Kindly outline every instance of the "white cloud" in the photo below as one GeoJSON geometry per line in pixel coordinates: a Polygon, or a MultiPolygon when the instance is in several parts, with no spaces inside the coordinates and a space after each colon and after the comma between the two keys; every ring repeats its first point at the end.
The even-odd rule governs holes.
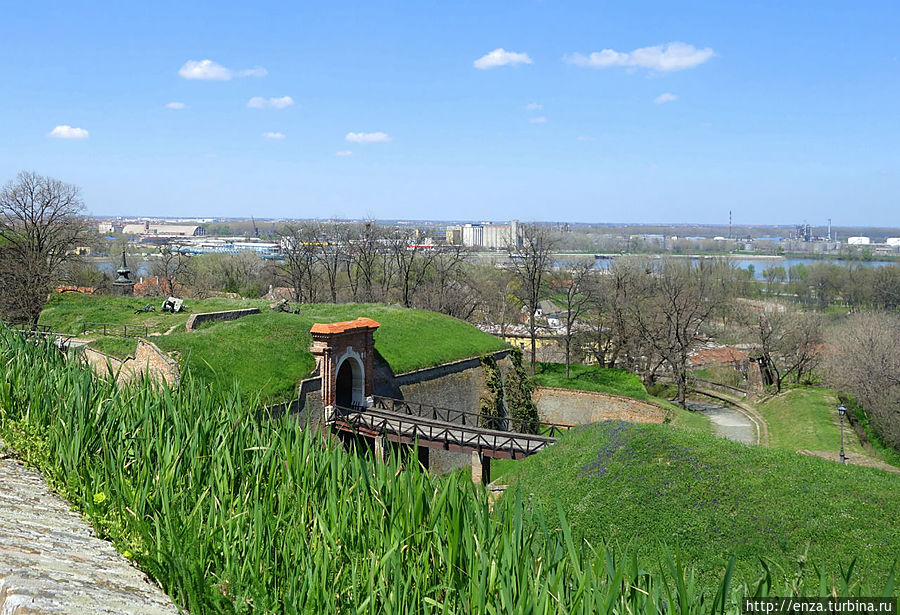
{"type": "Polygon", "coordinates": [[[533,102],[526,105],[524,109],[531,111],[538,111],[542,110],[543,106],[542,104],[534,102],[533,102]]]}
{"type": "Polygon", "coordinates": [[[282,140],[286,138],[285,134],[278,132],[263,132],[263,138],[271,140],[282,140]]]}
{"type": "Polygon", "coordinates": [[[527,53],[520,53],[507,51],[502,48],[498,48],[475,60],[473,64],[475,68],[483,70],[501,66],[523,64],[532,64],[533,62],[527,53]]]}
{"type": "Polygon", "coordinates": [[[678,99],[678,96],[674,94],[666,92],[660,95],[654,99],[654,104],[663,104],[668,102],[672,102],[678,99]]]}
{"type": "Polygon", "coordinates": [[[247,103],[247,107],[259,109],[268,108],[283,109],[294,104],[294,100],[289,96],[284,96],[282,97],[271,97],[273,98],[255,97],[251,98],[247,103]]]}
{"type": "Polygon", "coordinates": [[[340,150],[335,153],[336,156],[343,157],[347,157],[352,156],[353,152],[350,150],[340,150]]]}
{"type": "Polygon", "coordinates": [[[387,142],[391,140],[390,136],[383,132],[364,133],[362,132],[355,133],[350,131],[345,137],[346,141],[363,144],[387,142]]]}
{"type": "Polygon", "coordinates": [[[170,102],[165,105],[165,107],[169,109],[178,110],[185,109],[186,107],[185,103],[181,102],[170,102]]]}
{"type": "Polygon", "coordinates": [[[205,59],[200,61],[193,60],[189,60],[179,69],[178,73],[182,78],[190,80],[212,80],[227,81],[237,77],[246,77],[251,76],[258,77],[262,77],[268,74],[265,68],[259,67],[251,69],[241,70],[234,70],[223,66],[209,59],[205,59]]]}
{"type": "Polygon", "coordinates": [[[610,49],[604,49],[599,52],[593,52],[588,56],[578,53],[569,54],[563,57],[565,61],[582,67],[599,68],[605,68],[614,66],[637,67],[664,72],[681,70],[695,67],[706,62],[715,55],[711,48],[696,49],[693,45],[680,42],[672,42],[662,45],[639,48],[629,52],[620,52],[610,49]]]}
{"type": "Polygon", "coordinates": [[[58,125],[47,135],[50,137],[64,139],[87,139],[90,133],[85,129],[74,127],[67,125],[58,125]]]}
{"type": "Polygon", "coordinates": [[[588,142],[592,142],[596,141],[596,138],[591,136],[586,136],[582,135],[577,137],[577,140],[582,141],[588,142]]]}
{"type": "Polygon", "coordinates": [[[529,118],[528,122],[535,124],[540,124],[547,123],[547,118],[543,116],[539,116],[537,117],[533,117],[529,118]]]}

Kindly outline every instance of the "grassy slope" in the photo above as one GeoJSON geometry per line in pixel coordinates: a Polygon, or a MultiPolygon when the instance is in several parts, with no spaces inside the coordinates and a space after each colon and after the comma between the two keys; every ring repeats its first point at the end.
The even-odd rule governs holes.
{"type": "MultiPolygon", "coordinates": [[[[101,297],[74,294],[54,296],[41,316],[41,323],[50,325],[54,330],[80,333],[82,323],[90,321],[135,324],[146,324],[153,332],[164,332],[177,324],[172,334],[151,338],[159,347],[168,352],[177,351],[194,375],[208,381],[219,381],[230,384],[236,377],[244,390],[257,392],[266,400],[290,399],[293,395],[296,383],[308,376],[315,364],[309,349],[311,342],[309,330],[313,323],[349,320],[364,316],[375,319],[383,325],[375,332],[375,347],[396,374],[475,356],[505,347],[503,341],[480,331],[467,323],[442,314],[383,305],[327,304],[305,305],[299,315],[270,312],[265,301],[214,299],[187,301],[192,313],[251,307],[259,307],[264,313],[236,320],[209,324],[191,333],[184,332],[183,326],[190,314],[134,314],[134,309],[159,300],[144,298],[101,297]]],[[[121,354],[124,344],[99,340],[98,347],[113,354],[121,354]]]]}
{"type": "Polygon", "coordinates": [[[809,545],[809,559],[826,563],[832,572],[858,555],[857,570],[861,578],[884,580],[900,547],[900,476],[869,468],[846,466],[789,452],[746,446],[690,430],[675,430],[659,425],[633,425],[609,422],[578,428],[549,449],[517,464],[508,475],[532,501],[551,514],[561,502],[574,529],[596,545],[608,540],[622,545],[632,542],[653,562],[660,554],[660,540],[682,550],[687,560],[698,567],[705,583],[712,580],[712,570],[723,568],[731,552],[737,552],[737,576],[752,583],[758,571],[758,557],[770,557],[790,571],[809,545]]]}
{"type": "Polygon", "coordinates": [[[53,331],[81,335],[83,323],[92,322],[147,325],[150,332],[163,333],[174,325],[183,327],[191,313],[217,311],[255,307],[267,309],[267,302],[260,300],[207,299],[203,300],[186,300],[185,303],[191,311],[177,314],[159,312],[163,298],[138,297],[94,296],[75,293],[52,295],[41,314],[40,324],[49,325],[53,331]],[[149,303],[158,311],[144,314],[134,314],[135,310],[143,307],[149,303]]]}
{"type": "MultiPolygon", "coordinates": [[[[567,380],[565,376],[565,364],[547,363],[539,363],[534,380],[537,385],[607,393],[631,397],[664,406],[671,411],[671,424],[683,428],[709,433],[713,433],[711,420],[701,413],[684,410],[672,403],[649,395],[639,377],[625,370],[604,368],[597,366],[570,365],[570,373],[573,377],[567,380]]],[[[508,476],[518,466],[520,460],[497,459],[492,461],[491,472],[492,481],[508,476]]]]}
{"type": "MultiPolygon", "coordinates": [[[[839,416],[837,410],[838,403],[836,394],[826,389],[810,387],[803,387],[787,390],[758,406],[759,411],[765,419],[768,426],[770,437],[770,447],[793,450],[806,449],[816,451],[828,450],[837,451],[840,447],[839,416]]],[[[849,451],[863,453],[856,436],[845,422],[845,448],[849,451]]]]}
{"type": "Polygon", "coordinates": [[[134,356],[137,344],[137,338],[129,338],[106,336],[100,336],[90,343],[91,347],[112,356],[124,359],[130,356],[134,356]]]}

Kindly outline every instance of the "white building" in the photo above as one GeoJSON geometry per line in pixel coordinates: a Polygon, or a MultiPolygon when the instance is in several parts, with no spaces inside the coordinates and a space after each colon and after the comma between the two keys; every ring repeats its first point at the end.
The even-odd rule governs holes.
{"type": "Polygon", "coordinates": [[[865,236],[856,236],[852,237],[848,237],[847,241],[848,245],[870,245],[871,241],[869,237],[865,236]]]}
{"type": "Polygon", "coordinates": [[[886,239],[886,245],[893,247],[900,247],[900,237],[890,237],[886,239]]]}
{"type": "Polygon", "coordinates": [[[521,246],[521,229],[517,220],[513,220],[508,224],[495,224],[487,222],[476,224],[455,225],[447,227],[447,241],[454,244],[458,241],[463,245],[467,247],[481,248],[497,250],[521,246]]]}

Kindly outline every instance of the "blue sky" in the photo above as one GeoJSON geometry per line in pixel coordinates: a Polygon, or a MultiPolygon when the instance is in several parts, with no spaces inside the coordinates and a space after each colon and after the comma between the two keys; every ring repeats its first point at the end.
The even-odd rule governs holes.
{"type": "Polygon", "coordinates": [[[7,180],[25,168],[81,185],[89,210],[94,214],[445,219],[508,219],[595,222],[725,222],[730,208],[736,223],[795,223],[900,226],[900,2],[380,2],[355,3],[5,2],[0,23],[0,178],[7,180]]]}

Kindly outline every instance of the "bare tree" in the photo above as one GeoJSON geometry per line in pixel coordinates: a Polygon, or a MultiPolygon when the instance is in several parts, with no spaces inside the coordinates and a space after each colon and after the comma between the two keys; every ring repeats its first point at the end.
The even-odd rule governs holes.
{"type": "Polygon", "coordinates": [[[828,357],[830,383],[856,396],[872,426],[886,444],[900,451],[900,353],[896,352],[900,344],[900,316],[884,312],[853,314],[844,326],[833,332],[828,340],[833,351],[828,357]]]}
{"type": "Polygon", "coordinates": [[[556,243],[549,228],[536,225],[528,225],[523,228],[521,246],[508,245],[512,263],[510,268],[519,283],[518,293],[524,307],[528,313],[528,325],[531,353],[531,371],[535,373],[536,359],[536,338],[537,332],[536,313],[544,294],[545,275],[551,264],[551,257],[556,243]]]}
{"type": "Polygon", "coordinates": [[[361,300],[366,303],[374,300],[373,288],[381,245],[379,241],[380,233],[376,223],[366,222],[359,236],[351,240],[350,253],[350,258],[346,261],[347,275],[350,282],[354,301],[361,300]]]}
{"type": "Polygon", "coordinates": [[[748,326],[752,338],[758,347],[757,353],[761,369],[768,374],[769,382],[776,385],[777,391],[781,392],[784,381],[793,373],[798,382],[818,364],[821,356],[821,346],[823,339],[821,320],[816,314],[775,311],[768,312],[746,307],[740,319],[748,326]]]}
{"type": "MultiPolygon", "coordinates": [[[[463,278],[467,277],[464,267],[468,251],[462,246],[442,246],[431,262],[431,273],[428,279],[428,286],[430,291],[427,295],[426,304],[428,308],[439,312],[456,315],[467,310],[461,310],[457,309],[459,303],[455,292],[462,284],[463,278]],[[452,303],[453,309],[449,307],[452,303]]],[[[471,302],[472,312],[477,306],[477,301],[471,302]]]]}
{"type": "Polygon", "coordinates": [[[164,246],[160,248],[159,257],[153,264],[151,268],[151,273],[159,278],[162,283],[163,291],[169,295],[174,295],[176,291],[176,284],[185,282],[185,278],[189,276],[191,269],[189,258],[177,250],[173,250],[168,246],[164,246]]]}
{"type": "Polygon", "coordinates": [[[298,302],[308,301],[313,303],[315,296],[316,265],[319,261],[320,247],[320,230],[315,223],[287,224],[280,232],[282,250],[284,260],[279,268],[293,289],[294,300],[298,302]]]}
{"type": "Polygon", "coordinates": [[[82,217],[84,205],[77,187],[33,172],[22,172],[0,190],[0,239],[2,243],[0,262],[3,285],[3,312],[5,317],[36,324],[53,283],[58,275],[60,267],[70,256],[70,252],[86,235],[86,228],[82,217]]]}
{"type": "Polygon", "coordinates": [[[634,320],[646,344],[656,352],[671,367],[678,389],[677,402],[682,408],[686,407],[686,385],[688,356],[698,344],[701,329],[709,320],[711,316],[722,304],[724,297],[715,279],[710,273],[688,263],[665,260],[646,268],[642,296],[630,305],[634,320]]]}
{"type": "Polygon", "coordinates": [[[350,233],[348,225],[344,223],[333,223],[327,227],[321,227],[321,235],[317,247],[316,258],[320,268],[324,274],[328,284],[331,303],[338,303],[338,278],[342,266],[349,262],[350,258],[346,251],[349,245],[350,233]]]}
{"type": "Polygon", "coordinates": [[[391,246],[395,263],[402,304],[406,307],[411,307],[412,292],[420,286],[430,271],[434,257],[434,251],[428,251],[420,245],[414,231],[399,232],[393,239],[391,246]]]}
{"type": "Polygon", "coordinates": [[[582,260],[564,264],[551,275],[551,287],[555,293],[563,298],[563,317],[565,356],[566,378],[570,378],[571,351],[572,339],[576,332],[575,327],[587,310],[592,300],[591,292],[592,288],[593,262],[586,262],[582,260]]]}

